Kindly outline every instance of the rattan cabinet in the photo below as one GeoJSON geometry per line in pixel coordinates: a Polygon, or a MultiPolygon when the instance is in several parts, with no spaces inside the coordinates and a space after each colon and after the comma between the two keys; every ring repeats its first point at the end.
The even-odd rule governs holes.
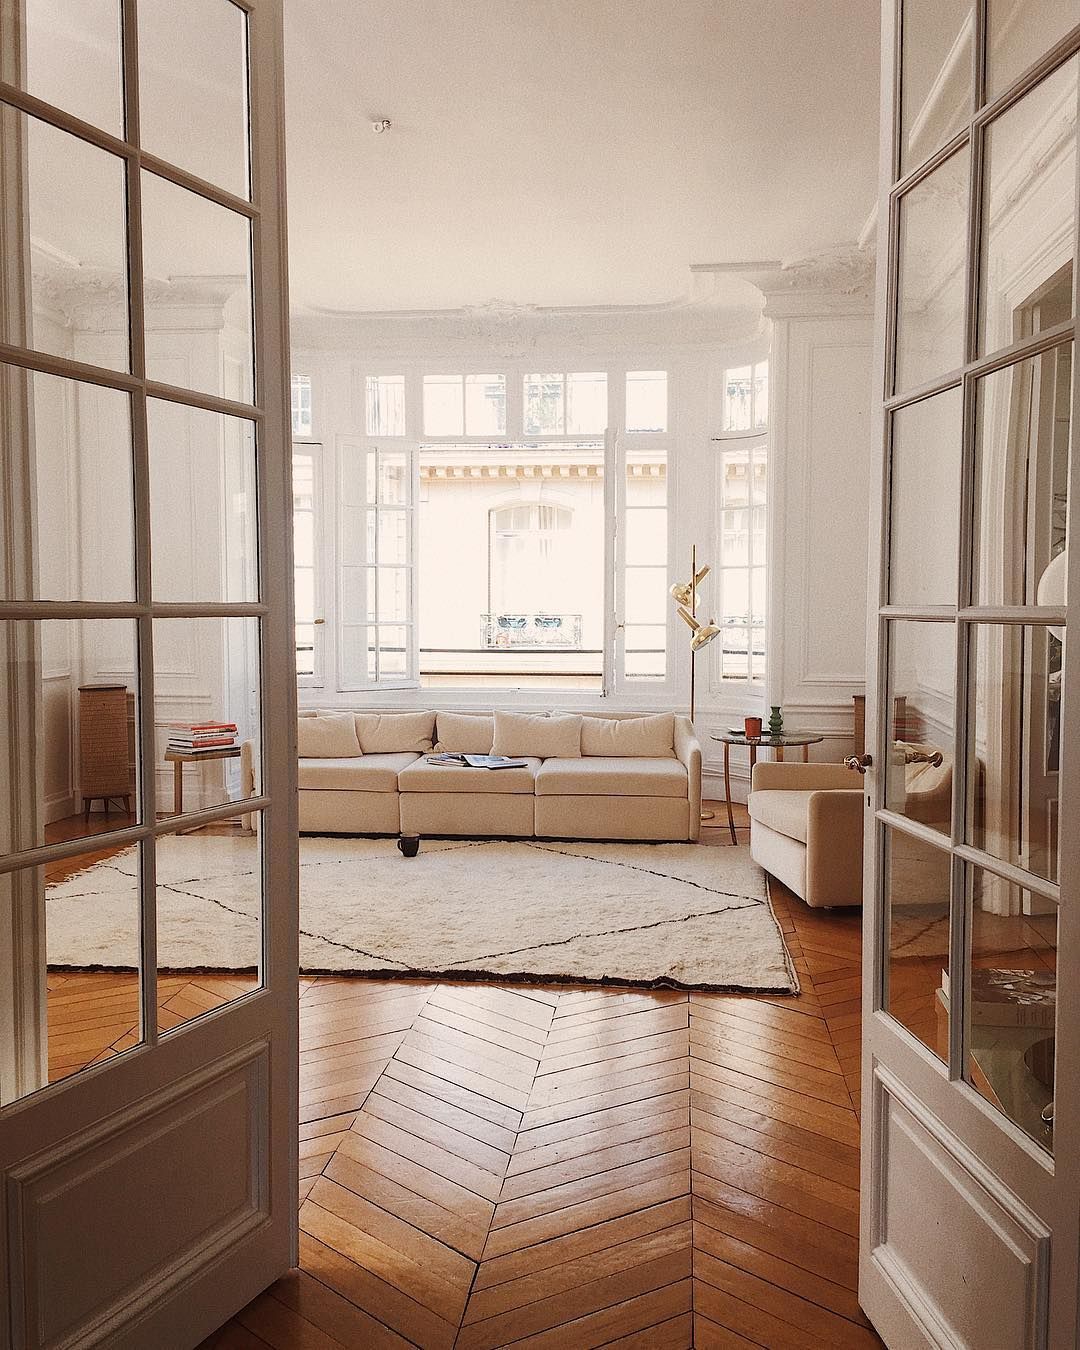
{"type": "Polygon", "coordinates": [[[88,821],[93,802],[101,798],[108,816],[111,801],[122,801],[125,812],[129,814],[135,791],[134,748],[134,698],[125,685],[89,685],[79,687],[79,789],[83,800],[84,816],[88,821]]]}

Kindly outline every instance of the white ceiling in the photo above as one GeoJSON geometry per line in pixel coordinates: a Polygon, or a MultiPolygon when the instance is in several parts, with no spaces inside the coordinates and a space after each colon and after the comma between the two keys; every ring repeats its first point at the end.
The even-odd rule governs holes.
{"type": "Polygon", "coordinates": [[[789,258],[855,239],[874,201],[877,157],[878,5],[869,0],[767,0],[753,5],[727,0],[370,0],[285,0],[291,281],[293,306],[351,310],[430,309],[500,301],[548,306],[654,304],[690,295],[689,263],[789,258]],[[370,124],[376,116],[392,119],[392,131],[375,136],[370,124]]]}

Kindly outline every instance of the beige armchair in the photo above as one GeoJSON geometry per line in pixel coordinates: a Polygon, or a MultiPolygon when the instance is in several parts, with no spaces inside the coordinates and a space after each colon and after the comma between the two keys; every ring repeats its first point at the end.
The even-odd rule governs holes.
{"type": "Polygon", "coordinates": [[[766,871],[784,883],[811,907],[852,906],[862,904],[863,825],[863,794],[858,777],[843,764],[759,763],[754,767],[748,805],[751,821],[750,854],[766,871]]]}

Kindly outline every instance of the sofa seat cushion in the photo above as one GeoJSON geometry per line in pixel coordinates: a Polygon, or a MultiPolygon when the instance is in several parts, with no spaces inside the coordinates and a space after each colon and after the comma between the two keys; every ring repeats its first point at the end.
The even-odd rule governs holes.
{"type": "Polygon", "coordinates": [[[400,752],[362,755],[350,758],[308,758],[299,760],[299,788],[361,792],[394,792],[398,790],[398,774],[420,757],[415,752],[400,752]]]}
{"type": "Polygon", "coordinates": [[[579,758],[551,758],[544,761],[536,777],[536,796],[592,796],[688,798],[688,782],[686,767],[679,760],[632,757],[588,756],[579,758]]]}
{"type": "Polygon", "coordinates": [[[811,795],[810,790],[758,790],[750,792],[748,800],[748,813],[752,819],[796,841],[806,844],[809,799],[811,795]]]}
{"type": "Polygon", "coordinates": [[[537,758],[528,758],[527,766],[492,770],[455,764],[431,764],[423,757],[402,770],[398,780],[400,792],[507,794],[533,794],[535,778],[542,762],[537,758]]]}

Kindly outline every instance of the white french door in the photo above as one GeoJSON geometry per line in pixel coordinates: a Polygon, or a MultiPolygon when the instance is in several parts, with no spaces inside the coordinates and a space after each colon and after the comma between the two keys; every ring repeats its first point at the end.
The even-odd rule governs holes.
{"type": "Polygon", "coordinates": [[[3,0],[0,4],[0,1094],[0,1347],[107,1346],[115,1350],[193,1346],[294,1262],[296,1241],[297,935],[295,672],[290,539],[289,399],[281,0],[3,0]],[[177,758],[168,746],[181,724],[236,723],[235,741],[217,758],[177,758]]]}
{"type": "Polygon", "coordinates": [[[877,486],[870,524],[878,546],[868,638],[869,757],[862,757],[867,810],[863,1030],[863,1134],[860,1301],[889,1347],[964,1346],[973,1350],[1070,1347],[1077,1343],[1080,1116],[1080,785],[1080,645],[1067,642],[1066,586],[1080,596],[1078,454],[1076,429],[1078,11],[1056,0],[883,0],[882,186],[879,209],[877,486]]]}

